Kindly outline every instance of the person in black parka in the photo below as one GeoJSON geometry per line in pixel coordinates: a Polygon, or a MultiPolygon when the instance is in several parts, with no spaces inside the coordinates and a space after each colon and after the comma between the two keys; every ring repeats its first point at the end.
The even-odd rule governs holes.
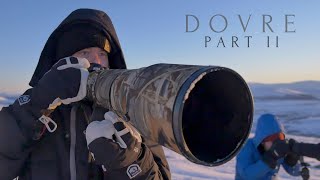
{"type": "Polygon", "coordinates": [[[86,83],[89,73],[94,67],[116,69],[125,69],[126,65],[120,44],[111,20],[105,12],[93,9],[77,9],[68,16],[62,22],[53,32],[48,39],[40,56],[39,61],[30,83],[31,87],[12,104],[7,107],[3,107],[0,113],[0,180],[11,180],[17,177],[21,180],[75,180],[138,179],[171,179],[169,167],[161,146],[156,143],[146,142],[134,128],[127,124],[113,112],[96,106],[91,102],[85,100],[86,92],[86,83]]]}

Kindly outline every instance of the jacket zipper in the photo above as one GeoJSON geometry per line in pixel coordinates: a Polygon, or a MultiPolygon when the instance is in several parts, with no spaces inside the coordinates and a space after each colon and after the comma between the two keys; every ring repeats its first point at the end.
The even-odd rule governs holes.
{"type": "Polygon", "coordinates": [[[78,109],[78,105],[77,104],[73,106],[71,110],[70,125],[70,180],[76,180],[76,173],[77,175],[76,169],[75,149],[76,147],[76,114],[78,109]]]}

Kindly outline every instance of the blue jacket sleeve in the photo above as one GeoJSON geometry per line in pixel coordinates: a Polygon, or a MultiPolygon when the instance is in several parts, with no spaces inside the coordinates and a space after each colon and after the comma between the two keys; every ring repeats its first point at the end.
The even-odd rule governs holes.
{"type": "Polygon", "coordinates": [[[292,167],[288,165],[284,162],[282,162],[282,165],[287,173],[293,176],[299,176],[301,175],[300,170],[301,172],[301,165],[302,164],[298,163],[294,166],[292,167]]]}
{"type": "Polygon", "coordinates": [[[248,141],[245,146],[244,146],[240,152],[237,157],[236,168],[236,170],[239,176],[243,179],[256,179],[265,176],[268,172],[272,170],[271,168],[260,159],[256,160],[254,158],[254,151],[257,151],[251,141],[248,141]]]}

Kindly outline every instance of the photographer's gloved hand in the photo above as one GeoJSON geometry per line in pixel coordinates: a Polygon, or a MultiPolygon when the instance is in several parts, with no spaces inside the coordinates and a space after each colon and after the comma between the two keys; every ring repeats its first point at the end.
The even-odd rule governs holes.
{"type": "Polygon", "coordinates": [[[274,154],[274,153],[271,149],[266,151],[262,154],[262,159],[270,168],[275,169],[277,165],[277,161],[279,158],[278,156],[274,154]]]}
{"type": "Polygon", "coordinates": [[[300,158],[301,157],[297,154],[292,152],[289,152],[284,158],[284,162],[288,165],[292,167],[295,166],[300,158]]]}
{"type": "MultiPolygon", "coordinates": [[[[92,154],[95,161],[98,165],[103,165],[104,171],[108,172],[130,166],[138,159],[141,153],[142,145],[142,140],[140,135],[135,129],[131,127],[127,124],[113,112],[110,111],[104,114],[104,120],[100,121],[94,121],[89,124],[86,130],[86,138],[89,150],[92,154]]],[[[138,174],[142,171],[138,165],[135,173],[133,171],[133,176],[138,174]]]]}
{"type": "Polygon", "coordinates": [[[84,58],[67,57],[58,61],[40,80],[36,86],[33,90],[31,96],[33,106],[37,106],[40,110],[44,109],[53,110],[58,106],[62,104],[68,104],[82,100],[86,95],[86,86],[89,73],[87,69],[91,66],[88,60],[84,58]]]}
{"type": "Polygon", "coordinates": [[[28,90],[16,100],[13,106],[13,112],[16,113],[18,118],[22,120],[21,125],[24,130],[27,137],[31,137],[33,139],[40,139],[42,132],[39,136],[40,131],[45,128],[50,132],[54,132],[58,125],[50,118],[48,116],[56,107],[62,104],[68,104],[82,100],[86,95],[86,86],[89,73],[87,69],[91,66],[88,60],[83,58],[67,57],[60,60],[55,64],[52,67],[39,81],[35,87],[28,90]]]}
{"type": "Polygon", "coordinates": [[[288,143],[289,143],[290,152],[287,153],[284,159],[284,162],[288,165],[292,167],[296,165],[301,156],[291,150],[293,150],[293,147],[296,142],[294,139],[289,139],[288,143]]]}

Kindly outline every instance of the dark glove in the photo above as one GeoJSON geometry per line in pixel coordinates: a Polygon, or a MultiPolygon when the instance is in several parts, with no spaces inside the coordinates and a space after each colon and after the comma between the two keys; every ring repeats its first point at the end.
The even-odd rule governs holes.
{"type": "Polygon", "coordinates": [[[272,150],[268,150],[266,151],[262,154],[262,159],[270,168],[275,169],[277,165],[277,160],[279,159],[277,155],[276,156],[272,150]]]}
{"type": "Polygon", "coordinates": [[[301,157],[297,154],[292,152],[291,152],[287,153],[287,154],[284,159],[284,162],[288,165],[292,167],[295,166],[300,158],[301,157]]]}
{"type": "Polygon", "coordinates": [[[89,73],[87,69],[90,65],[89,61],[83,58],[67,57],[60,60],[55,64],[52,67],[39,81],[35,87],[31,89],[30,94],[25,94],[19,97],[15,103],[18,106],[28,109],[36,119],[39,119],[46,127],[48,131],[52,132],[56,129],[57,125],[53,120],[47,116],[58,106],[62,104],[68,104],[82,100],[86,95],[86,88],[87,80],[89,73]],[[48,125],[51,123],[51,126],[48,125]]]}
{"type": "Polygon", "coordinates": [[[53,110],[58,106],[62,104],[68,104],[82,100],[86,95],[86,88],[87,80],[89,73],[87,69],[91,66],[88,60],[84,58],[66,57],[66,58],[59,60],[40,80],[32,92],[32,99],[34,99],[33,105],[35,105],[40,109],[44,109],[53,110]]]}
{"type": "MultiPolygon", "coordinates": [[[[86,130],[86,138],[89,150],[92,154],[95,161],[98,165],[103,165],[103,169],[108,172],[109,171],[115,170],[126,167],[130,167],[139,157],[142,147],[142,140],[140,134],[132,127],[127,124],[113,112],[110,111],[104,114],[104,120],[100,121],[94,121],[89,124],[86,130]]],[[[141,170],[139,166],[135,166],[131,171],[133,176],[138,174],[141,170]]]]}

